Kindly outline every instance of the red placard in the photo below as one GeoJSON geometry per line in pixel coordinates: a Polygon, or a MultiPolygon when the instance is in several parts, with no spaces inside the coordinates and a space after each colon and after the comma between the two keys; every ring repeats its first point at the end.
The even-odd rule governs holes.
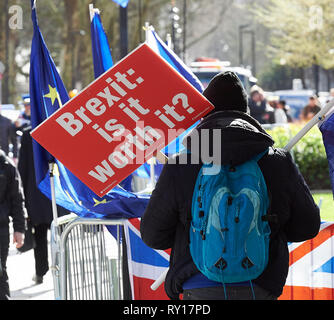
{"type": "Polygon", "coordinates": [[[155,150],[160,150],[179,135],[183,129],[187,129],[198,120],[214,108],[211,103],[203,96],[163,59],[145,44],[143,44],[103,74],[32,131],[32,137],[100,197],[106,194],[116,185],[149,159],[155,150]]]}

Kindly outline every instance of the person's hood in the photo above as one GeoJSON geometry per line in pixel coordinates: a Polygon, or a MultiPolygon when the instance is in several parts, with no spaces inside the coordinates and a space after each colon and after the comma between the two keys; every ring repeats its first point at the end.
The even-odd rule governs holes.
{"type": "Polygon", "coordinates": [[[206,88],[203,92],[203,95],[212,103],[215,108],[210,114],[221,111],[233,110],[234,111],[248,112],[248,99],[247,94],[244,88],[242,83],[236,73],[229,71],[225,71],[218,74],[212,78],[210,82],[206,88]]]}
{"type": "Polygon", "coordinates": [[[229,165],[237,165],[241,164],[267,149],[275,143],[269,135],[254,118],[243,112],[235,111],[220,111],[212,114],[204,118],[197,127],[192,130],[183,140],[183,144],[189,152],[203,161],[203,157],[209,151],[210,156],[216,155],[215,158],[217,163],[217,156],[219,157],[218,164],[229,165]]]}

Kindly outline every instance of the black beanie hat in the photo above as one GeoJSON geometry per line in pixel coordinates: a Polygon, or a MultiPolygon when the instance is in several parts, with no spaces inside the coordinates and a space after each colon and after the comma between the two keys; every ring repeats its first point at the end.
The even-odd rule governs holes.
{"type": "Polygon", "coordinates": [[[238,77],[235,73],[230,71],[226,71],[218,74],[211,80],[207,88],[204,90],[203,95],[213,104],[215,108],[212,112],[231,110],[245,112],[245,114],[248,110],[248,101],[247,94],[244,88],[242,83],[238,77]]]}

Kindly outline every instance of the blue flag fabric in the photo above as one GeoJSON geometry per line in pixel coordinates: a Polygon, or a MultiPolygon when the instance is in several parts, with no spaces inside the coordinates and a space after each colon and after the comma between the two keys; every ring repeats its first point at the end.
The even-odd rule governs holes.
{"type": "Polygon", "coordinates": [[[97,78],[106,71],[113,66],[113,62],[110,48],[108,40],[106,34],[102,25],[100,14],[99,15],[96,11],[91,22],[91,32],[92,50],[94,69],[94,74],[95,78],[97,78]]]}
{"type": "Polygon", "coordinates": [[[151,26],[148,35],[148,39],[146,39],[149,46],[154,50],[171,65],[191,84],[200,92],[202,93],[204,88],[202,84],[198,78],[194,75],[190,68],[188,68],[180,58],[165,44],[157,34],[151,26]]]}
{"type": "Polygon", "coordinates": [[[333,197],[334,195],[334,112],[330,115],[328,115],[328,119],[323,122],[320,126],[319,128],[322,134],[324,144],[327,156],[329,167],[329,173],[332,187],[333,197]]]}
{"type": "MultiPolygon", "coordinates": [[[[202,83],[174,52],[164,43],[154,30],[153,26],[149,28],[146,41],[149,46],[154,50],[172,66],[191,84],[200,92],[202,93],[204,89],[202,83]]],[[[170,155],[183,151],[185,148],[182,144],[183,138],[194,128],[198,125],[199,121],[198,121],[186,130],[173,141],[162,150],[163,153],[170,155]]]]}
{"type": "Polygon", "coordinates": [[[127,7],[129,0],[113,0],[114,2],[118,4],[124,8],[127,7]]]}
{"type": "MultiPolygon", "coordinates": [[[[33,140],[33,144],[36,178],[36,182],[40,190],[50,199],[52,199],[51,195],[50,184],[48,169],[48,161],[55,161],[58,171],[54,174],[55,184],[56,200],[57,204],[83,217],[108,218],[127,218],[140,217],[143,213],[150,198],[143,196],[139,197],[118,187],[115,188],[101,199],[86,186],[36,142],[33,140]]],[[[69,100],[69,96],[53,62],[43,38],[38,25],[36,12],[35,1],[31,0],[32,15],[32,19],[34,31],[31,48],[30,69],[31,124],[33,129],[69,100]]]]}

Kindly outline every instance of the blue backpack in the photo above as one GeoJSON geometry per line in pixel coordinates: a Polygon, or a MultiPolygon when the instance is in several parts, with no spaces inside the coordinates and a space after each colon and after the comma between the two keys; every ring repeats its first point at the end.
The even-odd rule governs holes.
{"type": "Polygon", "coordinates": [[[208,279],[223,283],[231,283],[247,281],[257,278],[264,270],[268,262],[268,255],[270,228],[267,219],[267,211],[270,203],[265,181],[257,162],[269,151],[267,150],[252,159],[240,165],[233,167],[226,165],[221,166],[203,165],[198,175],[192,199],[192,217],[190,229],[190,252],[196,266],[208,279]],[[210,174],[213,169],[217,169],[218,173],[210,174]]]}

